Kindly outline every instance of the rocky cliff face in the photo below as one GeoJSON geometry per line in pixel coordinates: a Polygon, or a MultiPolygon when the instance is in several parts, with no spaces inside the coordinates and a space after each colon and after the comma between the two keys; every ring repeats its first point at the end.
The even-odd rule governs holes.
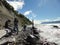
{"type": "Polygon", "coordinates": [[[13,21],[15,16],[18,20],[19,22],[19,29],[22,25],[26,24],[30,24],[32,23],[28,20],[30,19],[28,19],[24,16],[21,14],[19,14],[15,11],[14,11],[13,7],[9,5],[6,1],[2,0],[0,0],[0,29],[1,29],[5,28],[3,27],[6,21],[6,20],[10,19],[11,20],[11,24],[13,27],[13,21]]]}

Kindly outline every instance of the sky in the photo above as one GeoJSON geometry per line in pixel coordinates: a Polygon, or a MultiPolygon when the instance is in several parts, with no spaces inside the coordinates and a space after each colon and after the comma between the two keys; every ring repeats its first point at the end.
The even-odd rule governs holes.
{"type": "Polygon", "coordinates": [[[56,21],[60,20],[60,0],[8,0],[7,2],[14,7],[14,10],[19,11],[17,12],[21,13],[27,17],[28,19],[33,20],[35,20],[33,21],[37,24],[40,24],[42,22],[52,21],[56,21]]]}

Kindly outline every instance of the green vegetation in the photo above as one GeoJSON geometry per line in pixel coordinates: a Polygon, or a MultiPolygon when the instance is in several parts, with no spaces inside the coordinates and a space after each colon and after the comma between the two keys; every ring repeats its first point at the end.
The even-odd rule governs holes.
{"type": "Polygon", "coordinates": [[[18,12],[16,11],[13,12],[17,15],[16,16],[20,18],[21,24],[22,26],[26,24],[29,25],[33,23],[26,17],[22,14],[18,14],[18,12]]]}
{"type": "Polygon", "coordinates": [[[8,3],[6,2],[8,1],[4,0],[0,2],[4,3],[3,4],[8,10],[12,10],[13,12],[14,8],[8,3]]]}
{"type": "Polygon", "coordinates": [[[10,11],[14,12],[15,14],[15,16],[19,17],[21,22],[21,24],[22,26],[26,24],[28,25],[33,23],[32,22],[22,14],[18,14],[18,12],[14,10],[14,9],[9,3],[8,4],[6,0],[2,0],[4,1],[1,1],[6,8],[10,11]]]}

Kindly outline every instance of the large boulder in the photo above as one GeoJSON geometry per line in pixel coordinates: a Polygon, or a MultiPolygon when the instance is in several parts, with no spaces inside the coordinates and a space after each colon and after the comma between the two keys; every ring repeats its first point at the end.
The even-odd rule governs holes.
{"type": "Polygon", "coordinates": [[[2,38],[5,34],[6,36],[6,31],[3,29],[4,30],[0,30],[0,38],[2,38]]]}

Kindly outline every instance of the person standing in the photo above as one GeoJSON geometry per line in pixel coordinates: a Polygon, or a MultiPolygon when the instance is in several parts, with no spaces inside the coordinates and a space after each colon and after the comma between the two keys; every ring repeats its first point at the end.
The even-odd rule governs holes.
{"type": "Polygon", "coordinates": [[[26,27],[28,26],[24,25],[23,27],[23,31],[26,31],[26,27]]]}
{"type": "Polygon", "coordinates": [[[10,29],[11,31],[10,24],[11,20],[7,20],[5,23],[5,26],[3,26],[7,29],[10,29]]]}
{"type": "Polygon", "coordinates": [[[17,32],[18,35],[18,22],[17,18],[14,18],[14,32],[17,32]]]}
{"type": "MultiPolygon", "coordinates": [[[[5,23],[5,27],[4,25],[5,29],[9,29],[10,32],[9,33],[10,35],[12,33],[12,29],[10,23],[11,25],[11,20],[7,20],[5,23]]],[[[8,32],[8,30],[6,30],[7,34],[8,32]]]]}

